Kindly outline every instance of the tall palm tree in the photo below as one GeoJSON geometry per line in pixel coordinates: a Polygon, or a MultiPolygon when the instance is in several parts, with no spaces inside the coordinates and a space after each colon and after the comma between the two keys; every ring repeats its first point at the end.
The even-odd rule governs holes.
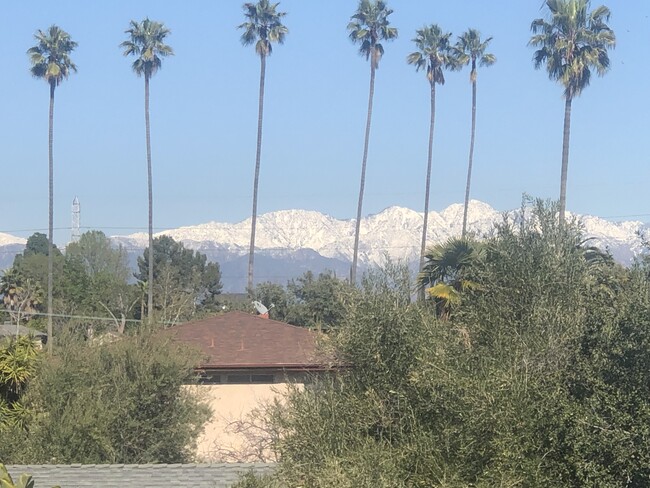
{"type": "MultiPolygon", "coordinates": [[[[416,31],[416,36],[413,40],[418,50],[407,56],[407,63],[415,66],[416,71],[424,70],[430,86],[430,123],[427,168],[425,186],[424,219],[421,243],[420,264],[420,271],[422,271],[425,261],[425,253],[428,223],[430,192],[430,185],[432,161],[435,119],[436,85],[445,83],[444,70],[453,68],[457,65],[449,43],[451,33],[445,32],[437,25],[433,24],[416,31]]],[[[420,298],[425,297],[422,291],[420,298]]]]}
{"type": "Polygon", "coordinates": [[[534,20],[531,25],[533,35],[528,44],[538,48],[534,54],[533,59],[536,70],[545,64],[550,79],[561,83],[564,87],[565,108],[561,173],[559,218],[561,223],[565,221],[566,199],[566,188],[569,152],[570,124],[572,101],[589,85],[593,69],[600,77],[607,72],[610,66],[608,50],[615,46],[615,34],[607,24],[611,11],[603,5],[590,12],[590,0],[545,0],[550,14],[548,20],[541,18],[534,20]]]}
{"type": "MultiPolygon", "coordinates": [[[[146,143],[147,170],[148,180],[148,249],[149,263],[153,263],[153,201],[150,129],[149,100],[149,90],[150,78],[162,67],[162,58],[173,55],[173,49],[165,43],[165,38],[170,34],[170,30],[161,23],[145,18],[142,22],[130,21],[130,27],[124,32],[129,35],[129,39],[120,44],[124,56],[136,56],[132,68],[136,75],[144,77],[145,99],[144,109],[145,113],[146,143]]],[[[151,325],[153,312],[153,265],[149,265],[148,281],[148,321],[151,325]]]]}
{"type": "Polygon", "coordinates": [[[469,202],[474,150],[475,140],[476,116],[477,74],[477,66],[487,67],[493,65],[496,61],[496,57],[492,54],[485,52],[493,37],[490,37],[482,42],[479,30],[470,28],[458,38],[455,48],[456,55],[459,65],[471,65],[470,77],[470,81],[472,85],[472,102],[471,133],[467,175],[464,205],[462,231],[462,237],[466,237],[467,225],[467,219],[469,202]]]}
{"type": "Polygon", "coordinates": [[[77,67],[72,61],[70,55],[77,46],[76,42],[72,40],[69,34],[54,24],[44,31],[38,30],[33,37],[38,43],[27,51],[31,65],[30,72],[36,78],[44,80],[48,83],[50,95],[49,106],[49,140],[48,144],[49,168],[49,206],[48,229],[48,268],[47,313],[48,353],[52,353],[52,324],[53,302],[52,296],[53,284],[53,206],[54,200],[53,177],[53,134],[55,89],[64,80],[68,78],[71,73],[77,71],[77,67]]]}
{"type": "Polygon", "coordinates": [[[244,3],[243,8],[246,21],[237,27],[244,30],[241,39],[242,44],[246,46],[254,44],[256,53],[260,58],[260,81],[258,105],[258,123],[256,155],[254,178],[250,244],[249,251],[248,276],[247,288],[249,294],[253,293],[254,253],[257,213],[257,203],[260,165],[261,155],[263,114],[266,58],[272,54],[272,43],[282,44],[288,31],[287,27],[282,24],[282,18],[286,16],[286,12],[277,12],[278,3],[273,4],[266,0],[260,0],[256,3],[244,3]]]}
{"type": "Polygon", "coordinates": [[[397,29],[390,26],[388,17],[393,11],[382,0],[360,0],[356,11],[347,27],[351,41],[360,44],[359,53],[370,61],[370,86],[363,156],[362,161],[361,178],[356,223],[352,266],[351,267],[350,280],[352,284],[356,283],[356,274],[361,220],[366,168],[372,113],[375,77],[375,72],[384,53],[384,49],[381,41],[390,41],[396,38],[398,34],[397,29]]]}

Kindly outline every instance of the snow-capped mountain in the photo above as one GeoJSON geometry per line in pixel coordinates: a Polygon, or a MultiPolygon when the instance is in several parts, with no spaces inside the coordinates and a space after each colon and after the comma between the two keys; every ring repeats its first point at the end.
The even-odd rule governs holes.
{"type": "Polygon", "coordinates": [[[4,270],[12,266],[15,255],[22,252],[26,243],[26,239],[25,239],[4,233],[0,233],[0,270],[4,270]]]}
{"type": "MultiPolygon", "coordinates": [[[[309,270],[315,273],[330,269],[342,277],[347,276],[352,257],[354,237],[354,220],[340,220],[318,212],[301,210],[283,210],[258,216],[256,236],[256,281],[271,281],[283,284],[309,270]]],[[[387,255],[394,260],[405,260],[415,267],[419,256],[423,218],[423,214],[409,209],[394,206],[363,219],[361,223],[359,262],[361,269],[382,263],[387,255]]],[[[209,259],[220,263],[225,291],[243,291],[245,287],[248,248],[250,236],[250,218],[235,224],[214,222],[168,230],[155,235],[168,235],[194,249],[206,254],[209,259]]],[[[650,228],[639,221],[613,222],[592,215],[577,216],[583,225],[585,237],[593,239],[589,243],[609,250],[619,262],[627,264],[643,250],[640,235],[650,236],[650,228]]],[[[428,246],[461,234],[463,205],[454,204],[439,212],[429,212],[428,229],[428,246]]],[[[495,223],[502,221],[504,215],[485,203],[472,199],[469,209],[468,222],[469,230],[477,236],[484,236],[492,230],[495,223]]],[[[0,235],[0,270],[11,266],[15,254],[22,252],[26,240],[5,234],[0,235]]],[[[135,266],[135,259],[147,245],[147,233],[138,233],[133,235],[112,237],[115,243],[123,244],[131,255],[131,261],[135,266]]],[[[508,213],[512,218],[514,211],[508,213]]]]}
{"type": "MultiPolygon", "coordinates": [[[[352,257],[354,237],[354,220],[339,220],[315,211],[283,210],[258,216],[256,236],[256,280],[283,282],[309,269],[315,272],[330,269],[345,277],[352,257]]],[[[363,219],[361,225],[359,263],[363,267],[382,263],[386,256],[416,264],[419,254],[424,214],[409,209],[394,206],[363,219]]],[[[235,224],[214,222],[164,231],[156,235],[166,234],[192,248],[204,253],[221,264],[225,290],[243,290],[250,232],[250,218],[235,224]]],[[[613,222],[589,215],[578,217],[582,223],[586,238],[591,238],[591,243],[610,250],[616,259],[623,263],[629,263],[642,249],[639,233],[648,233],[648,228],[641,222],[613,222]]],[[[439,212],[429,212],[428,229],[428,246],[461,234],[463,205],[454,204],[439,212]]],[[[485,203],[472,199],[468,214],[468,226],[470,231],[479,236],[487,235],[496,223],[502,221],[504,215],[485,203]]],[[[140,233],[127,236],[117,236],[112,239],[131,249],[143,249],[147,244],[147,234],[140,233]]]]}
{"type": "MultiPolygon", "coordinates": [[[[347,261],[352,259],[354,236],[354,220],[339,220],[315,211],[285,210],[265,214],[258,217],[256,233],[256,248],[262,251],[311,249],[324,257],[347,261]]],[[[360,240],[359,261],[364,265],[380,264],[386,255],[394,259],[416,260],[419,253],[424,214],[406,208],[390,207],[379,213],[362,219],[360,240]]],[[[164,231],[156,235],[168,235],[191,248],[203,251],[217,247],[222,251],[243,255],[247,253],[250,236],[250,218],[235,224],[214,222],[164,231]]],[[[429,213],[428,235],[430,243],[441,242],[452,236],[461,234],[463,205],[455,204],[439,213],[434,211],[429,213]]],[[[482,234],[489,230],[495,221],[501,218],[501,214],[488,205],[478,201],[471,201],[468,218],[470,229],[482,234]]],[[[144,232],[127,236],[115,236],[115,240],[130,248],[135,247],[142,248],[147,245],[147,236],[144,232]]]]}
{"type": "Polygon", "coordinates": [[[16,244],[21,245],[25,245],[27,241],[25,239],[8,234],[0,232],[0,246],[6,246],[16,244]]]}

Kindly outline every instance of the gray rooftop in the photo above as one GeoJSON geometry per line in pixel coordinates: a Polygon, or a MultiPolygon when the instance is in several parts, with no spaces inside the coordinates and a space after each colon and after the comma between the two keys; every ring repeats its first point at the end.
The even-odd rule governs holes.
{"type": "MultiPolygon", "coordinates": [[[[21,336],[25,336],[32,335],[36,337],[45,337],[48,335],[36,329],[31,328],[20,325],[18,328],[18,334],[21,336]]],[[[4,323],[0,323],[0,337],[5,336],[15,336],[16,334],[17,326],[12,324],[4,323]]]]}
{"type": "Polygon", "coordinates": [[[218,464],[153,464],[131,465],[110,464],[102,465],[7,465],[6,468],[15,481],[24,473],[34,476],[35,488],[49,488],[58,485],[62,488],[121,488],[125,487],[152,488],[175,486],[182,486],[196,488],[229,488],[238,480],[240,475],[252,470],[257,474],[270,474],[275,467],[272,463],[222,463],[218,464]]]}

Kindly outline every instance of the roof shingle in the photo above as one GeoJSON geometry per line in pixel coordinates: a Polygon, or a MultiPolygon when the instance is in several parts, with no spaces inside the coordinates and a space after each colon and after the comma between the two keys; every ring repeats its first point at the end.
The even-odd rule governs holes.
{"type": "Polygon", "coordinates": [[[200,368],[211,369],[243,369],[266,368],[299,369],[315,369],[321,367],[322,362],[318,361],[316,353],[316,333],[304,328],[294,326],[281,322],[237,311],[223,314],[179,325],[168,330],[176,340],[199,348],[206,358],[200,368]]]}

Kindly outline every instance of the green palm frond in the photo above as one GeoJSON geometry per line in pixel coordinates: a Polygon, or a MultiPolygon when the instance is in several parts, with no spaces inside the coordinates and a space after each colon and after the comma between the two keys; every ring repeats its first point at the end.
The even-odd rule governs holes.
{"type": "Polygon", "coordinates": [[[454,52],[460,66],[471,65],[470,78],[471,83],[476,81],[477,71],[477,66],[488,67],[492,65],[496,62],[496,55],[485,52],[492,40],[492,36],[482,41],[480,31],[470,28],[459,37],[454,47],[454,52]]]}
{"type": "Polygon", "coordinates": [[[124,32],[129,35],[128,39],[120,44],[124,56],[136,56],[132,66],[133,71],[139,76],[143,75],[148,78],[154,75],[162,66],[162,58],[173,55],[173,50],[169,45],[165,44],[165,39],[172,32],[162,23],[145,18],[142,22],[138,22],[131,20],[128,29],[124,32]]]}
{"type": "Polygon", "coordinates": [[[484,252],[482,244],[468,239],[456,238],[452,238],[446,242],[429,248],[425,254],[425,262],[422,272],[418,273],[417,284],[418,289],[432,285],[438,282],[450,282],[458,279],[480,259],[482,258],[484,252]]]}
{"type": "Polygon", "coordinates": [[[450,45],[450,41],[451,33],[445,32],[436,24],[432,24],[416,31],[416,36],[413,40],[418,50],[407,56],[407,63],[415,66],[416,71],[425,70],[427,78],[431,84],[445,84],[444,69],[455,69],[458,64],[458,60],[450,45]]]}
{"type": "Polygon", "coordinates": [[[454,307],[460,304],[463,296],[466,292],[479,291],[483,289],[480,283],[469,279],[470,271],[484,258],[484,244],[473,240],[460,238],[451,238],[447,242],[430,247],[425,254],[425,263],[416,280],[416,291],[422,290],[435,301],[441,317],[448,317],[454,307]]]}
{"type": "Polygon", "coordinates": [[[77,46],[76,42],[72,40],[69,34],[54,24],[45,31],[38,30],[34,36],[38,44],[28,49],[27,54],[29,58],[31,66],[30,71],[35,78],[43,79],[50,84],[57,86],[64,80],[68,78],[71,73],[77,71],[77,67],[72,61],[70,55],[77,46]]]}
{"type": "MultiPolygon", "coordinates": [[[[14,481],[3,464],[0,463],[0,488],[34,488],[35,484],[35,481],[32,476],[23,473],[15,484],[14,481]]],[[[58,485],[52,488],[60,488],[58,485]]]]}
{"type": "Polygon", "coordinates": [[[592,70],[602,77],[609,69],[610,64],[608,50],[615,47],[616,41],[614,32],[607,24],[612,13],[607,7],[601,6],[589,12],[590,0],[547,0],[546,5],[550,14],[548,19],[539,18],[534,20],[531,25],[532,36],[528,44],[537,49],[533,55],[533,62],[536,70],[545,65],[549,78],[562,84],[565,90],[564,95],[567,100],[579,95],[590,83],[592,70]]]}
{"type": "Polygon", "coordinates": [[[286,12],[277,12],[278,3],[271,3],[267,0],[260,0],[256,3],[245,3],[243,6],[246,21],[237,27],[244,31],[241,37],[241,41],[244,46],[255,44],[255,52],[261,56],[268,56],[272,54],[272,43],[283,44],[288,31],[287,27],[283,25],[282,20],[286,15],[286,12]]]}
{"type": "Polygon", "coordinates": [[[398,32],[396,28],[391,26],[388,17],[394,11],[387,7],[386,3],[380,0],[360,0],[356,12],[351,16],[351,20],[347,27],[349,33],[349,37],[352,42],[359,45],[359,53],[372,63],[373,68],[378,68],[379,62],[383,56],[384,50],[381,41],[391,41],[398,37],[398,32]]]}
{"type": "Polygon", "coordinates": [[[44,292],[39,283],[29,278],[26,278],[14,268],[7,269],[0,279],[0,294],[6,310],[13,312],[20,312],[23,317],[29,319],[28,315],[34,312],[43,301],[44,292]]]}
{"type": "Polygon", "coordinates": [[[464,292],[467,291],[480,291],[484,290],[484,288],[480,283],[470,280],[463,279],[459,281],[460,285],[460,290],[464,292]]]}
{"type": "Polygon", "coordinates": [[[447,308],[451,306],[460,304],[461,300],[460,292],[453,287],[445,283],[438,283],[431,287],[426,290],[427,294],[433,298],[443,301],[444,307],[447,308]]]}

